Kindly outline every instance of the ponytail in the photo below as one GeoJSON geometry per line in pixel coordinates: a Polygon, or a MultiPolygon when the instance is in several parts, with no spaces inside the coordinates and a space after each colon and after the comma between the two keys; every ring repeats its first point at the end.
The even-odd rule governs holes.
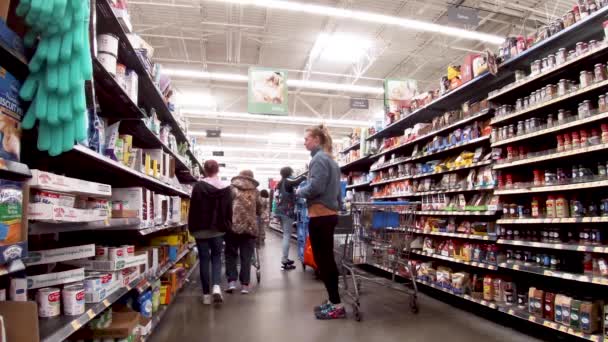
{"type": "Polygon", "coordinates": [[[328,155],[333,156],[333,141],[329,132],[326,126],[321,123],[320,125],[311,127],[306,130],[308,132],[314,137],[319,137],[321,147],[328,155]]]}

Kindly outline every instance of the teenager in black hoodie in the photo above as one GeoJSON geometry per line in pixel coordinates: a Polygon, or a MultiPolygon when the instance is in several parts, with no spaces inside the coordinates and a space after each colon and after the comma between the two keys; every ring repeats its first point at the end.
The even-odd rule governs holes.
{"type": "Polygon", "coordinates": [[[188,221],[188,228],[196,240],[199,252],[201,281],[203,290],[203,304],[211,304],[211,285],[212,283],[213,302],[218,303],[224,302],[220,286],[221,278],[221,257],[224,234],[232,228],[232,195],[229,183],[221,181],[218,176],[219,166],[215,160],[207,160],[204,165],[205,178],[194,186],[191,197],[188,221]],[[211,266],[211,278],[209,272],[211,266]]]}

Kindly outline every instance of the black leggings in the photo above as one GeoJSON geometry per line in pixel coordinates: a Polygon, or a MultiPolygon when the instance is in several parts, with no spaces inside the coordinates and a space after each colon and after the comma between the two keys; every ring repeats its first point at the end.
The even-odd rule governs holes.
{"type": "Polygon", "coordinates": [[[309,235],[315,261],[321,278],[324,283],[328,293],[330,302],[334,304],[341,303],[338,286],[339,284],[339,275],[334,256],[334,231],[339,218],[335,215],[331,216],[311,217],[309,223],[309,235]]]}

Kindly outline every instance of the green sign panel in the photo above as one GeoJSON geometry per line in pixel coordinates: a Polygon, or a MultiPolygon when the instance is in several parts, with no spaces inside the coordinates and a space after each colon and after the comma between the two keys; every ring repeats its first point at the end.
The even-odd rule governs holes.
{"type": "Polygon", "coordinates": [[[251,67],[249,71],[248,98],[248,112],[254,114],[288,115],[288,99],[287,76],[287,71],[278,69],[251,67]]]}

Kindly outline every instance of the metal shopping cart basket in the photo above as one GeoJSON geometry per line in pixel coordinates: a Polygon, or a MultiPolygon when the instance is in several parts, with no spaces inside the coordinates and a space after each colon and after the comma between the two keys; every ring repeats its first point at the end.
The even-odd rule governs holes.
{"type": "Polygon", "coordinates": [[[368,282],[383,286],[405,293],[410,299],[409,303],[410,309],[413,313],[418,313],[417,288],[415,281],[415,270],[410,263],[410,244],[413,234],[406,228],[413,226],[415,221],[415,211],[420,203],[404,202],[375,202],[371,203],[353,203],[350,216],[341,216],[335,232],[334,247],[341,273],[341,287],[344,294],[351,300],[355,319],[359,322],[362,317],[360,309],[361,286],[363,282],[368,282]],[[373,276],[357,267],[364,264],[372,265],[390,273],[390,279],[373,276]]]}

